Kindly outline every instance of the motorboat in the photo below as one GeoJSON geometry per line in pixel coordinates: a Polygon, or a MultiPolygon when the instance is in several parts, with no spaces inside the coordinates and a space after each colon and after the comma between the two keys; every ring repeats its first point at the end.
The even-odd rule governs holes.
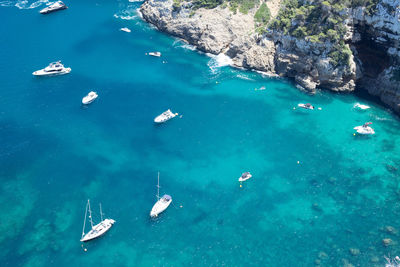
{"type": "Polygon", "coordinates": [[[100,210],[101,222],[95,225],[93,225],[92,212],[90,206],[90,202],[89,199],[86,206],[84,223],[83,225],[82,236],[80,240],[82,242],[86,242],[92,240],[101,236],[107,232],[113,225],[115,222],[115,220],[107,218],[103,220],[103,215],[100,203],[100,210]],[[85,234],[85,226],[87,215],[88,212],[89,214],[88,218],[91,224],[91,229],[89,232],[85,234]]]}
{"type": "Polygon", "coordinates": [[[56,61],[58,62],[53,62],[43,69],[33,72],[33,75],[38,76],[47,76],[60,75],[67,74],[71,72],[71,68],[65,68],[61,61],[56,61]]]}
{"type": "Polygon", "coordinates": [[[168,110],[164,112],[155,118],[154,121],[156,123],[163,123],[173,118],[179,114],[177,113],[172,113],[170,109],[168,109],[168,110]]]}
{"type": "Polygon", "coordinates": [[[149,52],[148,55],[156,57],[161,57],[161,52],[149,52]]]}
{"type": "Polygon", "coordinates": [[[242,177],[239,177],[238,181],[241,182],[245,181],[251,178],[253,176],[249,173],[251,172],[245,172],[240,176],[242,177]]]}
{"type": "Polygon", "coordinates": [[[43,9],[39,11],[42,14],[46,14],[60,10],[66,9],[68,8],[62,1],[58,1],[54,3],[43,9]]]}
{"type": "Polygon", "coordinates": [[[310,103],[302,104],[304,103],[300,103],[299,102],[298,107],[306,109],[312,110],[314,109],[314,105],[313,107],[310,103]]]}
{"type": "Polygon", "coordinates": [[[370,106],[361,104],[359,103],[357,103],[352,107],[360,110],[365,110],[370,108],[370,106]]]}
{"type": "Polygon", "coordinates": [[[83,97],[82,101],[83,102],[81,103],[86,105],[92,103],[98,96],[98,94],[96,92],[92,91],[87,95],[88,96],[83,97]]]}
{"type": "Polygon", "coordinates": [[[125,27],[123,28],[121,28],[120,31],[124,31],[125,32],[130,33],[131,31],[129,28],[125,27]]]}
{"type": "Polygon", "coordinates": [[[266,87],[264,86],[259,87],[261,88],[255,88],[255,91],[259,91],[266,90],[266,87]]]}
{"type": "Polygon", "coordinates": [[[358,134],[366,135],[370,135],[375,134],[375,132],[369,125],[373,124],[371,123],[373,122],[368,122],[364,124],[361,126],[357,126],[353,128],[357,131],[358,134]]]}
{"type": "Polygon", "coordinates": [[[159,172],[158,174],[157,195],[156,194],[157,200],[157,201],[153,206],[151,210],[150,215],[152,218],[156,217],[161,213],[167,209],[168,207],[172,202],[172,198],[171,196],[166,194],[164,195],[160,198],[159,195],[159,188],[160,190],[159,181],[159,172]]]}

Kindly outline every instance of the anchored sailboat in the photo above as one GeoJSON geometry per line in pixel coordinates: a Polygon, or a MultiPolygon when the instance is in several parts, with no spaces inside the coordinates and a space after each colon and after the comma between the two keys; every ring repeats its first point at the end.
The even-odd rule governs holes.
{"type": "Polygon", "coordinates": [[[81,240],[79,241],[84,242],[89,241],[98,237],[99,237],[107,232],[112,226],[115,222],[116,221],[112,219],[108,219],[108,218],[103,220],[103,215],[101,205],[100,203],[100,210],[101,222],[96,225],[93,225],[92,212],[90,206],[90,200],[88,200],[86,207],[85,213],[85,217],[83,227],[81,240]],[[91,230],[87,233],[85,235],[85,227],[87,215],[88,211],[89,213],[89,220],[91,224],[91,230]]]}
{"type": "Polygon", "coordinates": [[[158,175],[157,194],[157,201],[154,205],[150,213],[151,218],[152,217],[156,217],[162,212],[166,209],[168,208],[172,201],[172,197],[169,195],[164,194],[162,198],[159,197],[159,191],[160,187],[159,182],[159,173],[158,171],[158,175]]]}

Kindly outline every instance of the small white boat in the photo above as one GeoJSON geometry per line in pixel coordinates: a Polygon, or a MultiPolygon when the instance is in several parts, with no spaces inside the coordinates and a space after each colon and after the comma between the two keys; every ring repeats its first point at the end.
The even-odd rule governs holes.
{"type": "Polygon", "coordinates": [[[161,52],[149,52],[148,55],[156,57],[161,57],[161,52]]]}
{"type": "Polygon", "coordinates": [[[357,126],[353,128],[357,131],[358,134],[366,135],[370,135],[375,134],[375,132],[371,127],[367,126],[373,123],[372,122],[368,122],[361,126],[357,126]]]}
{"type": "Polygon", "coordinates": [[[53,62],[43,69],[33,72],[32,74],[36,76],[47,76],[60,75],[67,74],[71,72],[71,68],[65,68],[61,61],[56,61],[58,62],[53,62]]]}
{"type": "Polygon", "coordinates": [[[65,9],[69,8],[61,1],[58,1],[54,3],[43,9],[38,12],[42,14],[47,14],[56,11],[65,9]]]}
{"type": "Polygon", "coordinates": [[[154,121],[156,123],[163,123],[177,116],[179,114],[177,113],[172,113],[170,109],[168,109],[168,110],[164,112],[155,118],[154,121]]]}
{"type": "Polygon", "coordinates": [[[356,103],[353,107],[354,108],[362,110],[365,110],[370,108],[370,106],[361,104],[360,103],[356,103]]]}
{"type": "Polygon", "coordinates": [[[92,214],[90,207],[90,203],[89,199],[86,206],[85,217],[83,227],[82,236],[80,240],[82,242],[86,242],[92,240],[101,236],[107,232],[113,225],[116,221],[112,219],[108,219],[108,218],[103,220],[103,215],[100,203],[100,208],[101,222],[95,225],[93,225],[92,214]],[[91,230],[87,233],[85,235],[85,225],[88,211],[89,213],[89,217],[88,215],[91,225],[91,230]]]}
{"type": "Polygon", "coordinates": [[[168,207],[172,202],[172,197],[169,195],[163,195],[160,199],[159,194],[159,187],[160,189],[159,182],[159,172],[158,174],[157,195],[157,202],[154,204],[150,213],[150,216],[154,218],[155,217],[156,217],[161,213],[167,209],[168,207]]]}
{"type": "Polygon", "coordinates": [[[245,172],[240,176],[242,177],[239,177],[238,181],[241,182],[245,181],[251,178],[253,176],[249,173],[251,172],[245,172]]]}
{"type": "Polygon", "coordinates": [[[82,104],[86,104],[84,105],[92,103],[98,96],[98,94],[96,92],[92,91],[91,90],[87,96],[83,97],[82,102],[82,104]]]}
{"type": "Polygon", "coordinates": [[[314,109],[314,105],[313,107],[310,103],[302,104],[304,103],[300,103],[299,102],[298,107],[306,109],[312,110],[314,109]]]}
{"type": "Polygon", "coordinates": [[[123,28],[121,28],[120,31],[124,31],[125,32],[130,33],[131,31],[129,28],[125,27],[123,28]]]}

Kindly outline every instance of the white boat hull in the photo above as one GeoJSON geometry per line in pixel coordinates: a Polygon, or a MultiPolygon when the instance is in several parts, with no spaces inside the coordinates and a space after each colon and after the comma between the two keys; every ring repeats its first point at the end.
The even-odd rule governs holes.
{"type": "Polygon", "coordinates": [[[121,28],[120,31],[123,31],[129,33],[132,31],[128,28],[124,27],[125,28],[121,28]]]}
{"type": "Polygon", "coordinates": [[[66,9],[68,8],[64,3],[60,2],[57,2],[39,11],[40,14],[46,14],[57,11],[66,9]]]}
{"type": "Polygon", "coordinates": [[[159,52],[150,52],[148,53],[150,56],[157,57],[161,57],[161,53],[159,52]]]}
{"type": "Polygon", "coordinates": [[[154,122],[157,123],[163,123],[177,116],[179,114],[177,113],[173,113],[169,110],[167,110],[167,111],[161,114],[154,119],[154,122]]]}
{"type": "Polygon", "coordinates": [[[371,108],[369,106],[358,103],[357,102],[354,106],[354,108],[356,108],[360,110],[365,110],[371,108]]]}
{"type": "Polygon", "coordinates": [[[241,182],[245,181],[251,178],[253,176],[251,175],[247,176],[245,178],[241,177],[239,177],[238,181],[241,182]]]}
{"type": "Polygon", "coordinates": [[[370,135],[375,134],[375,131],[370,127],[357,126],[353,128],[355,129],[353,130],[356,130],[358,134],[366,135],[370,135]]]}
{"type": "Polygon", "coordinates": [[[98,96],[96,92],[90,92],[92,93],[88,93],[90,94],[86,96],[82,99],[82,104],[86,105],[91,103],[96,99],[97,99],[98,96]]]}
{"type": "Polygon", "coordinates": [[[172,199],[169,201],[165,201],[161,198],[155,203],[150,213],[151,218],[152,217],[156,217],[161,213],[166,210],[171,203],[172,203],[172,199]]]}
{"type": "Polygon", "coordinates": [[[308,106],[304,104],[298,104],[298,107],[305,109],[313,110],[315,108],[312,106],[308,106]]]}
{"type": "Polygon", "coordinates": [[[82,237],[80,241],[82,242],[86,242],[94,239],[99,237],[103,235],[112,227],[115,222],[115,220],[111,219],[104,219],[103,221],[96,225],[86,234],[82,237]]]}
{"type": "Polygon", "coordinates": [[[41,70],[36,71],[32,73],[35,76],[51,76],[62,75],[67,74],[71,72],[71,68],[64,68],[63,70],[59,71],[48,72],[43,69],[41,70]]]}

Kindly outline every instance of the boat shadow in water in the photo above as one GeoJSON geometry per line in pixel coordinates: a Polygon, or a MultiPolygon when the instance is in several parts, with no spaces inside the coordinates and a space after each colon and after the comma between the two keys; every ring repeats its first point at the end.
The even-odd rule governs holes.
{"type": "Polygon", "coordinates": [[[366,141],[371,139],[372,137],[373,139],[373,136],[364,134],[363,136],[363,134],[353,133],[354,140],[362,141],[364,140],[366,141]]]}

